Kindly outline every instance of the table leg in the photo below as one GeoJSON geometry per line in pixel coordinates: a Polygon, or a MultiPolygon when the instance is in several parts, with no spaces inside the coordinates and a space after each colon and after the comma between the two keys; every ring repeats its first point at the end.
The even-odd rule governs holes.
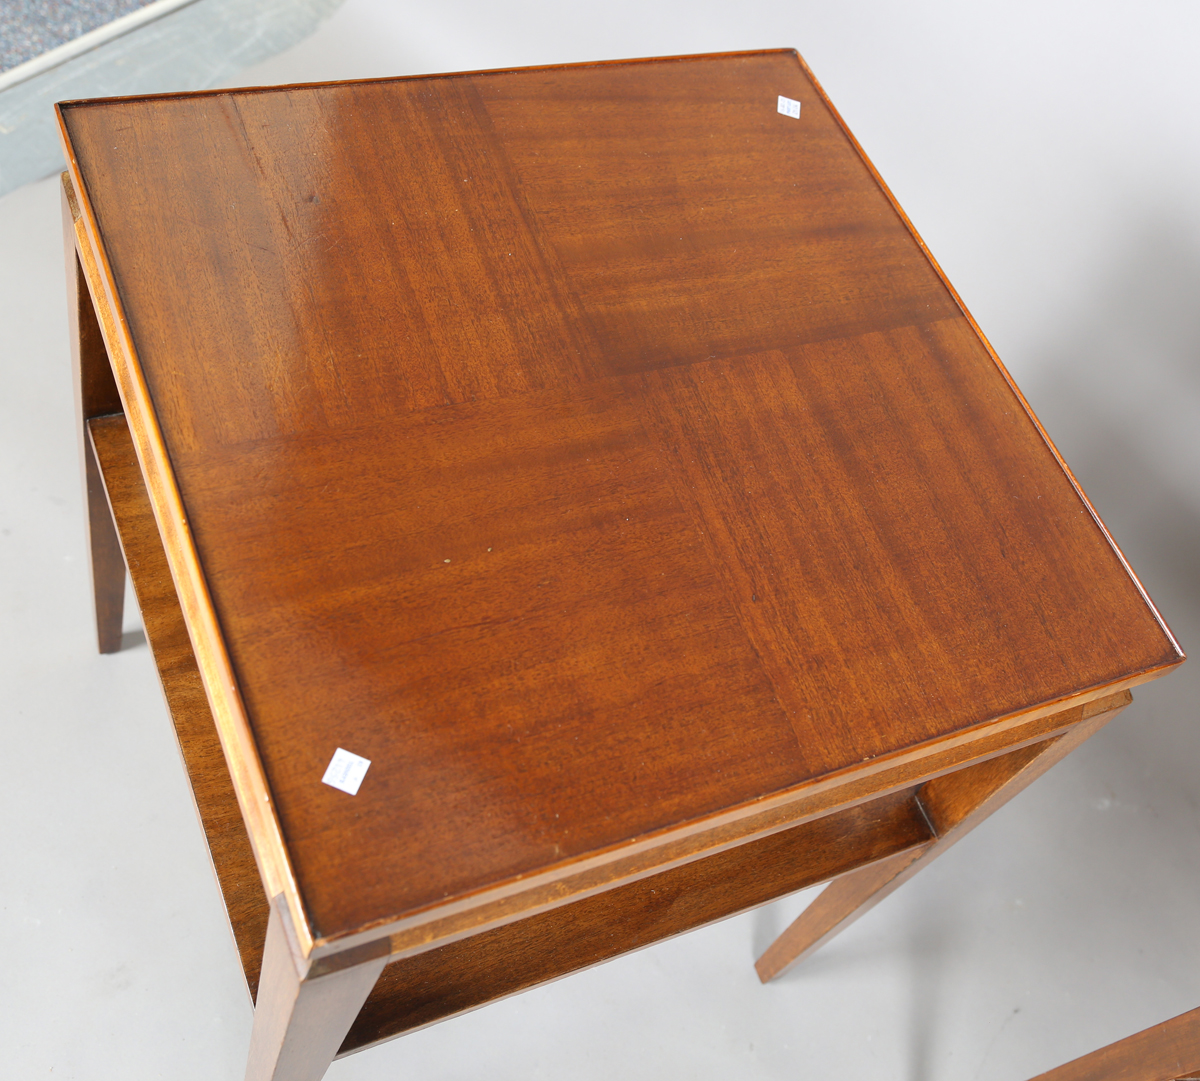
{"type": "Polygon", "coordinates": [[[64,183],[63,210],[68,304],[78,418],[86,496],[88,544],[99,650],[103,654],[120,650],[125,590],[125,565],[101,476],[84,429],[87,418],[122,412],[122,407],[100,328],[76,250],[75,211],[64,183]]]}
{"type": "Polygon", "coordinates": [[[881,901],[1115,716],[1131,700],[1127,692],[1112,708],[1082,720],[1064,734],[933,779],[921,786],[917,796],[937,839],[927,847],[872,864],[834,880],[764,953],[755,964],[760,980],[765,984],[810,954],[881,901]]]}
{"type": "Polygon", "coordinates": [[[115,653],[121,649],[125,587],[125,567],[111,512],[107,502],[102,479],[90,444],[86,439],[83,450],[87,503],[87,527],[98,646],[101,653],[115,653]]]}
{"type": "Polygon", "coordinates": [[[320,1081],[388,960],[387,953],[336,969],[315,974],[297,950],[286,905],[280,896],[272,903],[256,1004],[246,1081],[320,1081]]]}

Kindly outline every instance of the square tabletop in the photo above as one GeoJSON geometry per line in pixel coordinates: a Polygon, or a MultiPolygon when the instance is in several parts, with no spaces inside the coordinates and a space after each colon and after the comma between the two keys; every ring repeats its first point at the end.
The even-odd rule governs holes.
{"type": "Polygon", "coordinates": [[[707,824],[748,821],[757,808],[854,779],[1156,675],[1183,656],[1045,434],[894,200],[797,54],[781,51],[66,103],[60,113],[89,240],[108,298],[111,340],[124,343],[123,396],[196,648],[262,861],[270,845],[297,888],[312,937],[327,940],[422,920],[581,867],[612,867],[635,851],[662,851],[707,824]],[[321,782],[338,747],[371,761],[355,796],[321,782]]]}

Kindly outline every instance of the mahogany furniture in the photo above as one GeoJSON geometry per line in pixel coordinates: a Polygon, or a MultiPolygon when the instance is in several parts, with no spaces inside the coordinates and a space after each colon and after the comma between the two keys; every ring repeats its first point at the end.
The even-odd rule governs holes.
{"type": "Polygon", "coordinates": [[[248,1079],[318,1079],[332,1058],[827,879],[835,881],[757,964],[767,981],[873,905],[1130,702],[1129,689],[1180,664],[1182,654],[1022,397],[799,56],[782,51],[63,103],[66,224],[100,649],[119,648],[123,561],[132,575],[256,1006],[248,1079]],[[339,749],[370,762],[354,795],[322,782],[339,749]]]}
{"type": "Polygon", "coordinates": [[[1200,1008],[1181,1015],[1040,1075],[1032,1081],[1200,1081],[1200,1008]]]}

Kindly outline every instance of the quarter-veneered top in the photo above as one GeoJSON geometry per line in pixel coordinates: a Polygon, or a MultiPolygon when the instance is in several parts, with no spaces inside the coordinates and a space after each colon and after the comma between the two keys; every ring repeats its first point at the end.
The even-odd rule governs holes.
{"type": "Polygon", "coordinates": [[[788,51],[74,103],[63,107],[65,129],[127,319],[314,930],[332,936],[726,809],[1038,705],[1178,662],[1178,651],[1020,400],[796,55],[788,51]],[[320,780],[338,746],[372,762],[355,797],[320,780]]]}

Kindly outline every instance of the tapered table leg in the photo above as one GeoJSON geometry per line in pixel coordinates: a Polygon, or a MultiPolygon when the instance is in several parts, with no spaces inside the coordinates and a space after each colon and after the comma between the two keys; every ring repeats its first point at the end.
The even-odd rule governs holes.
{"type": "Polygon", "coordinates": [[[90,442],[85,439],[84,448],[87,501],[87,529],[98,646],[100,653],[114,653],[121,649],[125,587],[125,567],[122,553],[100,474],[90,442]]]}
{"type": "Polygon", "coordinates": [[[121,412],[122,407],[97,318],[75,247],[74,217],[77,211],[64,186],[63,208],[70,337],[74,364],[76,400],[86,497],[88,544],[99,650],[103,653],[117,652],[121,645],[125,583],[125,565],[101,475],[84,428],[87,418],[121,412]]]}
{"type": "Polygon", "coordinates": [[[924,848],[884,860],[838,878],[793,922],[756,962],[757,973],[764,984],[810,954],[882,900],[1109,721],[1132,699],[1127,691],[1112,701],[1113,707],[1082,720],[1064,734],[928,781],[918,791],[918,797],[937,839],[924,848]]]}
{"type": "Polygon", "coordinates": [[[296,949],[286,906],[280,897],[272,903],[256,1005],[246,1081],[320,1081],[388,959],[386,954],[359,963],[314,975],[296,949]]]}

